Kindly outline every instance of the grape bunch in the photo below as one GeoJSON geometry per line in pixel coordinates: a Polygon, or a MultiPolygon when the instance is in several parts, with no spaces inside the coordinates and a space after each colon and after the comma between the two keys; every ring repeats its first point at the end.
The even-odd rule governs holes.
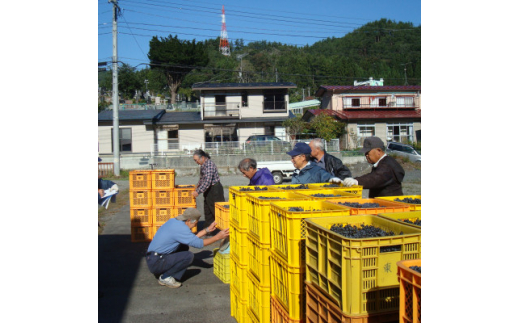
{"type": "Polygon", "coordinates": [[[421,273],[421,266],[410,266],[409,268],[417,272],[421,273]]]}
{"type": "MultiPolygon", "coordinates": [[[[340,224],[333,224],[330,229],[332,231],[348,238],[365,238],[376,237],[393,236],[396,234],[392,231],[386,231],[380,228],[370,225],[365,225],[364,223],[359,227],[355,225],[348,224],[344,225],[340,224]]],[[[403,235],[403,232],[399,233],[403,235]]]]}
{"type": "Polygon", "coordinates": [[[257,198],[262,199],[283,199],[280,197],[270,197],[260,196],[257,198]]]}
{"type": "Polygon", "coordinates": [[[403,222],[412,224],[416,225],[421,226],[421,220],[417,218],[413,221],[412,221],[408,219],[398,219],[403,222]]]}
{"type": "Polygon", "coordinates": [[[376,208],[383,207],[378,204],[380,203],[367,203],[349,202],[341,202],[337,203],[339,204],[355,208],[376,208]]]}
{"type": "Polygon", "coordinates": [[[240,191],[253,191],[264,190],[268,190],[268,188],[266,187],[260,187],[256,186],[252,188],[250,187],[248,187],[240,188],[240,191]]]}
{"type": "Polygon", "coordinates": [[[323,194],[319,193],[321,194],[313,194],[310,196],[319,197],[339,197],[342,195],[327,194],[323,194]]]}
{"type": "Polygon", "coordinates": [[[290,187],[292,186],[278,187],[281,189],[309,189],[308,185],[302,184],[298,185],[300,186],[290,187]]]}
{"type": "Polygon", "coordinates": [[[336,187],[340,187],[340,185],[333,183],[329,184],[323,185],[323,187],[330,187],[334,188],[336,187]]]}
{"type": "Polygon", "coordinates": [[[406,198],[408,197],[401,199],[397,198],[393,200],[396,201],[405,203],[416,204],[421,204],[421,199],[415,198],[406,198]]]}
{"type": "Polygon", "coordinates": [[[299,207],[291,207],[287,210],[290,211],[304,211],[304,209],[299,207]]]}
{"type": "Polygon", "coordinates": [[[227,205],[223,205],[223,207],[229,209],[230,205],[229,207],[229,204],[225,204],[227,205]]]}

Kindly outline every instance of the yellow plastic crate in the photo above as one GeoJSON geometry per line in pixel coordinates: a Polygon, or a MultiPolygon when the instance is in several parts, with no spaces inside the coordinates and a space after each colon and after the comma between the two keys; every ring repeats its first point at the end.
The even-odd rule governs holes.
{"type": "Polygon", "coordinates": [[[230,205],[234,205],[238,210],[246,210],[245,199],[245,195],[249,193],[256,192],[278,191],[273,185],[253,186],[248,186],[231,186],[229,189],[229,201],[230,205]]]}
{"type": "Polygon", "coordinates": [[[271,255],[271,293],[279,302],[287,312],[290,318],[298,320],[305,318],[305,291],[304,287],[305,273],[305,267],[296,267],[290,266],[278,255],[276,251],[273,251],[271,255]]]}
{"type": "Polygon", "coordinates": [[[242,300],[240,297],[240,293],[232,286],[230,288],[230,298],[231,316],[235,318],[238,323],[250,322],[250,321],[246,312],[247,310],[247,301],[242,300]]]}
{"type": "Polygon", "coordinates": [[[175,205],[174,197],[174,193],[172,189],[168,190],[154,190],[150,193],[152,193],[152,198],[153,206],[171,206],[175,205]]]}
{"type": "Polygon", "coordinates": [[[153,210],[151,207],[147,207],[141,208],[137,207],[139,208],[130,208],[130,214],[131,226],[153,225],[153,210]]]}
{"type": "MultiPolygon", "coordinates": [[[[306,281],[305,283],[306,295],[306,322],[311,323],[320,323],[324,322],[335,323],[369,323],[398,322],[398,311],[391,310],[376,314],[354,315],[347,315],[335,304],[329,299],[328,295],[324,294],[320,288],[311,283],[306,281]]],[[[389,291],[382,292],[378,291],[374,292],[369,292],[366,294],[369,306],[370,307],[381,305],[385,306],[392,306],[391,303],[395,302],[397,290],[398,289],[394,288],[389,291]],[[387,299],[388,295],[391,299],[387,299]]]]}
{"type": "Polygon", "coordinates": [[[308,218],[347,215],[351,213],[344,207],[324,201],[310,200],[311,201],[296,200],[294,201],[288,201],[272,202],[270,212],[271,248],[277,251],[281,256],[290,266],[299,267],[303,266],[305,262],[305,238],[306,232],[304,219],[308,218]],[[289,211],[294,207],[299,207],[305,211],[289,211]]]}
{"type": "Polygon", "coordinates": [[[399,322],[402,323],[421,323],[421,273],[409,268],[412,266],[421,266],[421,259],[417,259],[415,260],[404,260],[397,263],[400,293],[399,322]]]}
{"type": "Polygon", "coordinates": [[[271,296],[271,323],[304,323],[306,319],[292,319],[287,312],[274,296],[271,296]]]}
{"type": "Polygon", "coordinates": [[[354,199],[350,198],[349,199],[343,198],[330,198],[326,201],[339,205],[340,205],[350,210],[350,215],[359,215],[370,214],[374,215],[379,213],[398,212],[406,212],[410,211],[409,205],[402,203],[395,202],[383,200],[378,200],[369,198],[367,199],[358,198],[354,199]],[[343,205],[338,203],[346,203],[358,203],[362,204],[367,203],[378,203],[381,207],[360,208],[352,207],[343,205]]]}
{"type": "Polygon", "coordinates": [[[152,197],[152,191],[148,190],[134,190],[129,192],[130,206],[130,208],[145,207],[151,207],[153,206],[152,197]]]}
{"type": "Polygon", "coordinates": [[[170,190],[174,189],[175,179],[175,173],[174,169],[157,169],[151,171],[152,183],[152,190],[170,190]]]}
{"type": "Polygon", "coordinates": [[[149,170],[134,170],[129,172],[129,184],[130,190],[151,190],[152,184],[151,175],[151,171],[149,170]]]}
{"type": "Polygon", "coordinates": [[[329,189],[321,188],[319,189],[311,189],[299,192],[299,194],[308,197],[308,199],[317,200],[327,200],[335,198],[349,199],[350,198],[359,198],[359,196],[355,194],[351,193],[338,189],[329,189]],[[325,194],[327,196],[321,196],[325,194]]]}
{"type": "Polygon", "coordinates": [[[231,253],[235,258],[240,265],[249,265],[248,259],[249,255],[247,249],[249,245],[247,238],[247,230],[240,229],[231,224],[229,232],[230,232],[229,238],[231,250],[231,253]]]}
{"type": "Polygon", "coordinates": [[[377,214],[377,216],[394,221],[420,229],[421,227],[420,225],[416,225],[411,223],[404,222],[404,220],[408,220],[412,222],[416,221],[417,220],[421,220],[421,211],[412,211],[408,212],[401,212],[387,213],[383,213],[377,214]]]}
{"type": "Polygon", "coordinates": [[[404,195],[402,196],[394,196],[378,197],[375,199],[380,199],[397,202],[407,204],[410,206],[410,210],[413,211],[420,211],[421,209],[421,204],[408,203],[404,202],[397,201],[396,199],[400,199],[401,200],[405,198],[417,199],[421,199],[421,195],[404,195]]]}
{"type": "Polygon", "coordinates": [[[247,238],[249,243],[248,248],[249,258],[248,256],[249,264],[249,269],[250,273],[254,275],[258,280],[260,286],[265,287],[270,287],[270,271],[269,267],[270,259],[270,251],[269,244],[263,244],[258,241],[258,239],[249,232],[247,238]]]}
{"type": "MultiPolygon", "coordinates": [[[[306,219],[307,228],[306,247],[306,280],[321,288],[347,315],[362,315],[376,313],[383,311],[396,310],[398,306],[398,300],[390,299],[393,304],[390,308],[367,303],[367,293],[381,289],[398,287],[397,272],[397,262],[402,260],[419,259],[421,255],[421,230],[383,218],[372,215],[355,216],[329,217],[306,219]],[[375,226],[386,231],[393,231],[396,235],[390,236],[356,239],[343,236],[330,230],[333,224],[347,224],[359,226],[362,224],[375,226]]],[[[382,293],[392,293],[392,291],[382,291],[382,293]]]]}
{"type": "Polygon", "coordinates": [[[256,278],[249,271],[247,275],[248,281],[248,314],[250,318],[253,322],[270,322],[270,288],[261,286],[256,278]]]}
{"type": "Polygon", "coordinates": [[[228,228],[229,228],[229,223],[230,209],[229,202],[216,202],[215,205],[215,219],[217,228],[224,230],[228,228]]]}
{"type": "MultiPolygon", "coordinates": [[[[357,185],[355,185],[350,187],[346,187],[341,184],[339,187],[331,187],[326,189],[332,189],[341,191],[356,195],[360,198],[362,197],[363,186],[357,185]]],[[[322,189],[326,188],[325,185],[329,184],[329,185],[333,183],[315,183],[313,184],[308,184],[309,188],[312,189],[322,189]]]]}
{"type": "Polygon", "coordinates": [[[196,190],[196,186],[194,185],[175,185],[175,188],[173,189],[174,197],[174,205],[195,205],[196,203],[196,198],[192,196],[192,192],[196,190]]]}
{"type": "Polygon", "coordinates": [[[248,298],[247,291],[247,279],[248,265],[241,265],[234,255],[230,251],[230,286],[236,290],[240,294],[241,300],[247,303],[248,298]]]}
{"type": "Polygon", "coordinates": [[[142,225],[144,226],[139,226],[131,227],[131,242],[147,242],[151,241],[154,235],[154,227],[151,225],[142,225]]]}
{"type": "Polygon", "coordinates": [[[246,194],[246,208],[248,216],[248,227],[249,233],[261,243],[270,245],[270,222],[269,220],[271,203],[283,200],[310,200],[310,198],[294,192],[270,191],[272,192],[252,193],[246,194]]]}
{"type": "Polygon", "coordinates": [[[215,255],[213,261],[214,275],[218,277],[224,284],[229,284],[231,279],[230,276],[230,254],[228,249],[226,252],[217,251],[220,249],[216,248],[214,251],[215,255]]]}

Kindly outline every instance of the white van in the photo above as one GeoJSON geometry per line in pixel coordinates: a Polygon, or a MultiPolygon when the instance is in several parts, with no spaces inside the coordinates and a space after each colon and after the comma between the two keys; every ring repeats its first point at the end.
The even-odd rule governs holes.
{"type": "Polygon", "coordinates": [[[388,142],[386,150],[387,154],[391,155],[393,154],[405,157],[407,157],[410,161],[415,162],[421,162],[421,158],[420,151],[415,150],[412,146],[404,144],[397,142],[388,142]]]}

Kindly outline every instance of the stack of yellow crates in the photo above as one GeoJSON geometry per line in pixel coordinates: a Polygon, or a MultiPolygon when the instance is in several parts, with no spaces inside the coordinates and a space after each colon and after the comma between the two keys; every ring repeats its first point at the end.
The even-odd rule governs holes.
{"type": "MultiPolygon", "coordinates": [[[[196,200],[191,194],[195,189],[195,185],[175,185],[175,169],[158,169],[156,170],[135,170],[130,172],[130,202],[131,236],[132,242],[151,241],[157,230],[160,226],[170,219],[174,218],[183,213],[185,209],[191,207],[196,208],[196,200]]],[[[193,228],[192,232],[196,232],[196,228],[193,228]]]]}

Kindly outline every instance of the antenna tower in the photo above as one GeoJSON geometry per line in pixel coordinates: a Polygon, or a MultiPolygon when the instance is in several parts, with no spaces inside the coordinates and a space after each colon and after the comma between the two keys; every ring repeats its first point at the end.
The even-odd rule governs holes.
{"type": "Polygon", "coordinates": [[[222,7],[222,25],[220,37],[220,44],[219,49],[222,54],[226,56],[230,56],[230,51],[227,33],[225,18],[225,14],[224,5],[222,7]]]}

